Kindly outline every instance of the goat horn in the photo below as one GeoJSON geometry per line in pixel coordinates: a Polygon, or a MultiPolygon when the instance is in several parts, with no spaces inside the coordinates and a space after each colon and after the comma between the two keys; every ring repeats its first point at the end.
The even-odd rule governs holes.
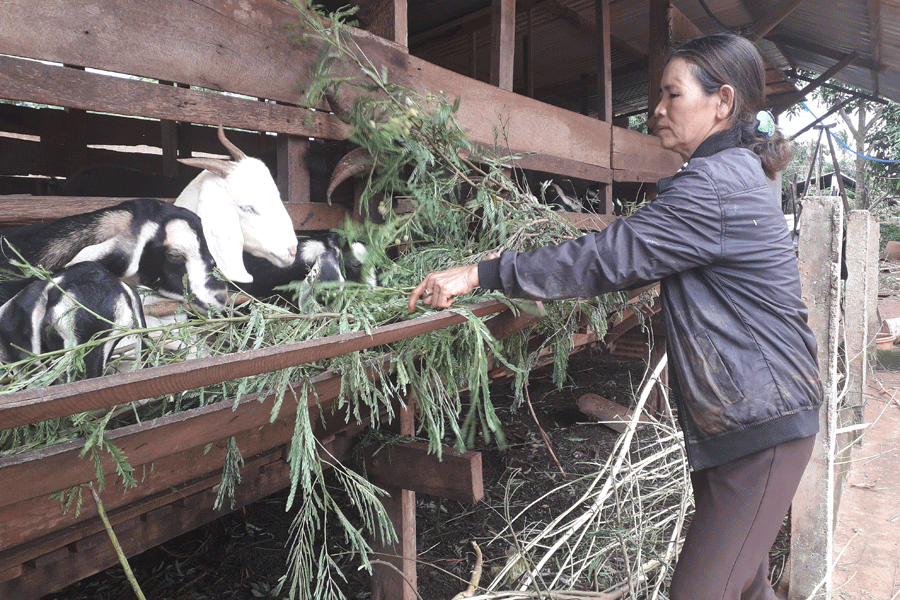
{"type": "Polygon", "coordinates": [[[375,164],[375,160],[365,148],[357,148],[347,154],[339,161],[332,174],[329,186],[326,193],[326,198],[329,205],[332,203],[331,197],[334,190],[347,179],[356,174],[372,169],[375,164]]]}
{"type": "Polygon", "coordinates": [[[332,113],[340,120],[345,123],[349,123],[350,110],[342,104],[337,95],[330,87],[324,94],[325,99],[332,113]]]}
{"type": "Polygon", "coordinates": [[[236,162],[246,158],[246,155],[225,137],[223,127],[220,125],[218,129],[218,138],[223,145],[229,152],[236,162]]]}
{"type": "Polygon", "coordinates": [[[230,161],[212,158],[186,158],[177,160],[181,163],[193,167],[210,171],[224,178],[233,170],[235,163],[230,161]]]}

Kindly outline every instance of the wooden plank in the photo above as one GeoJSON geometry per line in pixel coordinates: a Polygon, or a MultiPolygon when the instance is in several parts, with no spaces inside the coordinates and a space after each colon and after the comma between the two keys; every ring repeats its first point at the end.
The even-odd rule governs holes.
{"type": "Polygon", "coordinates": [[[610,124],[504,90],[428,63],[410,55],[408,74],[398,74],[398,82],[416,89],[424,88],[443,92],[451,99],[460,98],[461,102],[457,120],[476,142],[493,146],[496,139],[502,152],[538,151],[543,154],[598,167],[610,168],[609,154],[611,130],[610,124]],[[399,75],[405,75],[401,82],[399,75]]]}
{"type": "MultiPolygon", "coordinates": [[[[104,527],[96,512],[96,507],[88,492],[84,491],[87,496],[81,515],[77,518],[70,514],[59,518],[59,501],[51,500],[58,506],[47,515],[52,519],[52,526],[45,526],[37,520],[37,513],[26,502],[9,508],[10,515],[38,524],[38,530],[32,535],[4,538],[9,541],[0,553],[0,565],[6,566],[26,563],[55,549],[75,544],[78,552],[93,546],[89,536],[104,532],[104,527]]],[[[123,496],[121,489],[105,490],[100,494],[110,522],[114,526],[144,514],[174,504],[185,505],[184,499],[200,492],[211,489],[221,482],[222,457],[220,454],[217,471],[211,470],[198,477],[192,477],[189,469],[170,486],[143,488],[138,496],[130,490],[124,500],[115,496],[123,496]]],[[[243,470],[263,469],[272,462],[282,462],[283,452],[280,448],[255,456],[247,456],[243,470]]],[[[28,501],[45,505],[42,498],[28,501]]],[[[188,456],[176,455],[182,458],[192,458],[188,456]]]]}
{"type": "Polygon", "coordinates": [[[781,0],[777,5],[769,9],[767,13],[745,34],[747,38],[754,42],[764,37],[804,1],[802,0],[781,0]]]}
{"type": "Polygon", "coordinates": [[[615,172],[614,177],[615,181],[636,181],[655,182],[664,177],[673,175],[682,165],[682,161],[679,155],[672,151],[662,148],[658,138],[623,128],[612,127],[612,166],[615,172]]]}
{"type": "Polygon", "coordinates": [[[7,0],[0,16],[0,52],[8,54],[199,86],[292,103],[300,98],[300,78],[308,72],[316,52],[302,48],[294,40],[296,32],[284,26],[299,23],[298,11],[275,0],[255,0],[251,9],[246,3],[235,0],[150,0],[125,4],[112,0],[94,0],[90,6],[58,0],[35,3],[30,0],[7,0]],[[127,45],[129,52],[121,51],[127,45]]]}
{"type": "MultiPolygon", "coordinates": [[[[152,397],[295,366],[389,343],[464,322],[465,317],[452,311],[440,311],[402,322],[374,328],[370,332],[360,331],[274,347],[193,360],[178,364],[154,367],[44,388],[8,394],[0,397],[0,428],[8,428],[152,397]]],[[[508,310],[501,302],[486,301],[471,306],[470,310],[478,317],[508,310]]]]}
{"type": "Polygon", "coordinates": [[[565,216],[573,225],[582,230],[598,231],[604,229],[619,217],[612,215],[600,215],[588,213],[565,213],[565,216]]]}
{"type": "MultiPolygon", "coordinates": [[[[106,532],[93,534],[97,538],[88,551],[70,552],[63,558],[36,568],[24,569],[19,577],[0,583],[0,597],[21,600],[37,600],[43,595],[55,591],[117,563],[117,558],[111,544],[102,540],[106,532]]],[[[208,489],[185,499],[183,505],[169,512],[165,519],[139,516],[120,523],[115,530],[126,556],[130,557],[216,519],[230,511],[230,503],[227,510],[213,511],[212,506],[216,492],[208,489]]],[[[289,474],[289,466],[284,462],[270,463],[270,467],[261,469],[258,465],[252,464],[243,469],[243,483],[238,485],[235,491],[235,510],[284,488],[289,474]]]]}
{"type": "Polygon", "coordinates": [[[376,454],[367,453],[364,457],[367,478],[376,485],[407,489],[426,494],[473,504],[484,498],[481,464],[481,454],[477,452],[468,452],[460,453],[450,448],[443,449],[441,458],[429,453],[427,444],[416,442],[394,444],[381,448],[376,454]]]}
{"type": "Polygon", "coordinates": [[[396,544],[387,545],[373,544],[373,554],[375,558],[393,566],[381,565],[373,565],[371,600],[414,600],[418,599],[417,592],[415,521],[415,502],[414,491],[400,489],[391,489],[389,497],[381,501],[400,539],[396,544]]]}
{"type": "MultiPolygon", "coordinates": [[[[61,217],[88,212],[115,205],[128,198],[114,197],[86,197],[9,195],[0,197],[0,227],[14,226],[53,220],[61,217]]],[[[348,211],[345,207],[317,202],[313,203],[293,203],[285,203],[285,207],[292,220],[296,230],[326,230],[341,226],[348,211]]],[[[160,200],[173,202],[174,198],[160,200]]]]}
{"type": "MultiPolygon", "coordinates": [[[[124,146],[144,145],[159,149],[162,143],[159,123],[145,118],[134,118],[108,114],[88,113],[84,115],[85,128],[82,139],[89,145],[124,146]]],[[[0,104],[0,131],[29,137],[25,141],[38,144],[41,124],[48,114],[52,117],[62,114],[63,110],[55,108],[37,108],[0,104]]],[[[228,138],[249,155],[263,158],[275,152],[276,136],[261,136],[254,132],[231,129],[227,133],[228,138]]],[[[186,127],[190,132],[191,147],[194,151],[228,155],[218,139],[216,128],[180,122],[179,133],[186,127]]],[[[17,159],[13,151],[2,149],[3,155],[10,160],[17,159]]],[[[159,161],[160,155],[144,154],[139,156],[159,161]]],[[[0,137],[0,145],[11,142],[10,138],[0,137]]],[[[114,155],[129,155],[137,152],[114,152],[114,155]]],[[[161,171],[161,165],[147,170],[161,171]]],[[[5,160],[2,168],[9,170],[5,160]]],[[[100,159],[91,159],[97,163],[100,159]]]]}
{"type": "MultiPolygon", "coordinates": [[[[273,422],[271,412],[276,402],[275,396],[250,395],[241,399],[236,409],[231,402],[223,402],[120,428],[107,434],[108,440],[121,449],[133,466],[148,464],[168,456],[229,437],[251,429],[255,430],[270,425],[270,429],[287,428],[288,440],[293,426],[278,420],[273,422]],[[166,444],[159,444],[158,439],[166,439],[166,444]]],[[[0,459],[0,478],[11,483],[0,489],[0,506],[4,506],[87,482],[96,474],[90,461],[78,459],[84,440],[75,440],[50,447],[0,459]]],[[[340,392],[340,377],[327,372],[309,381],[316,393],[305,399],[310,409],[318,413],[319,406],[326,406],[340,392]]],[[[311,412],[313,431],[323,435],[333,428],[311,412]]],[[[107,457],[102,462],[104,474],[115,474],[115,466],[107,457]]],[[[294,385],[287,395],[301,394],[306,381],[294,385]]],[[[265,435],[284,443],[282,433],[265,431],[265,435]]],[[[284,402],[282,418],[293,414],[290,403],[284,402]]]]}
{"type": "Polygon", "coordinates": [[[138,116],[240,128],[331,139],[344,139],[349,132],[346,125],[327,113],[319,111],[311,112],[303,108],[229,96],[213,92],[162,85],[151,82],[124,79],[62,67],[0,56],[0,95],[5,98],[132,116],[138,116]]]}
{"type": "MultiPolygon", "coordinates": [[[[390,496],[382,500],[382,505],[387,513],[397,535],[397,540],[392,543],[385,543],[377,538],[372,541],[373,552],[387,564],[373,566],[371,585],[372,598],[384,600],[416,600],[417,581],[416,560],[417,555],[416,516],[415,492],[409,489],[403,489],[389,481],[383,486],[390,496]]],[[[406,408],[397,411],[399,417],[391,428],[401,435],[413,437],[415,433],[415,398],[407,398],[406,408]]]]}
{"type": "Polygon", "coordinates": [[[521,150],[510,150],[510,155],[520,154],[514,159],[510,159],[510,163],[519,168],[539,171],[569,177],[602,183],[610,183],[613,178],[613,171],[609,167],[595,165],[576,160],[557,157],[539,152],[521,150]]]}
{"type": "MultiPolygon", "coordinates": [[[[252,398],[232,413],[228,402],[215,410],[195,409],[183,419],[169,417],[152,422],[152,427],[142,428],[133,426],[109,435],[124,453],[135,470],[138,487],[123,492],[111,462],[103,462],[105,488],[102,497],[108,509],[125,505],[152,494],[183,487],[186,482],[210,475],[219,481],[228,438],[233,436],[243,456],[253,456],[290,445],[294,430],[294,411],[288,410],[275,422],[269,423],[274,398],[270,397],[258,407],[252,398]],[[157,443],[164,438],[167,444],[157,443]]],[[[61,503],[48,497],[53,489],[63,489],[91,481],[95,476],[91,461],[80,457],[79,444],[61,445],[56,452],[24,462],[12,462],[0,470],[4,479],[20,489],[2,496],[0,510],[0,534],[6,544],[18,546],[94,516],[94,507],[88,502],[79,517],[63,514],[61,503]]],[[[314,383],[319,395],[309,396],[308,409],[312,432],[326,449],[328,460],[344,461],[350,454],[352,438],[370,424],[368,417],[358,422],[348,416],[345,408],[335,409],[334,402],[340,389],[338,376],[314,383]]],[[[34,543],[0,552],[0,570],[15,563],[24,551],[34,551],[34,543]]]]}

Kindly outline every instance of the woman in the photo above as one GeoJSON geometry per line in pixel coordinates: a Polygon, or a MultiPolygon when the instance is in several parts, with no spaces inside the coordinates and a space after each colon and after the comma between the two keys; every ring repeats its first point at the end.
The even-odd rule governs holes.
{"type": "Polygon", "coordinates": [[[764,105],[764,65],[755,47],[746,39],[730,34],[714,34],[689,41],[672,51],[662,76],[660,104],[654,109],[655,131],[663,146],[679,153],[686,162],[676,175],[659,181],[657,198],[628,218],[618,220],[604,230],[559,245],[522,253],[511,251],[474,265],[429,274],[409,297],[410,312],[419,298],[435,308],[449,308],[454,298],[480,287],[502,291],[509,296],[542,300],[591,296],[659,281],[667,329],[671,387],[685,439],[696,509],[673,577],[670,593],[672,600],[773,600],[775,596],[767,577],[769,553],[808,462],[818,428],[822,391],[818,378],[815,338],[807,325],[794,250],[780,205],[767,180],[785,167],[791,153],[764,105]]]}

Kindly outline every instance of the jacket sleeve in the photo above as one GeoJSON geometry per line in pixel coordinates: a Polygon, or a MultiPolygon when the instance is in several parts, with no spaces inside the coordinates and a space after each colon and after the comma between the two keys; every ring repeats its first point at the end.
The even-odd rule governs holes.
{"type": "Polygon", "coordinates": [[[714,184],[705,172],[687,169],[678,174],[653,202],[643,207],[630,217],[616,220],[605,229],[556,246],[549,246],[526,252],[506,251],[496,260],[479,263],[479,277],[482,287],[501,290],[510,297],[546,300],[592,296],[651,283],[678,272],[713,263],[721,256],[724,231],[723,209],[714,184]]]}

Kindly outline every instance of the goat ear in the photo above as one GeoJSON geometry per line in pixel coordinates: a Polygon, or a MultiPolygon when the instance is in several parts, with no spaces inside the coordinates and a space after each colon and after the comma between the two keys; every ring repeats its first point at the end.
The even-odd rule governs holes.
{"type": "Polygon", "coordinates": [[[218,268],[227,278],[235,282],[242,283],[252,282],[253,276],[246,270],[243,260],[243,254],[244,238],[238,215],[232,210],[215,209],[207,203],[201,203],[198,207],[205,239],[218,268]]]}
{"type": "Polygon", "coordinates": [[[208,158],[184,158],[182,159],[177,159],[180,163],[197,168],[210,171],[224,178],[234,170],[236,163],[234,162],[225,160],[208,158]]]}

